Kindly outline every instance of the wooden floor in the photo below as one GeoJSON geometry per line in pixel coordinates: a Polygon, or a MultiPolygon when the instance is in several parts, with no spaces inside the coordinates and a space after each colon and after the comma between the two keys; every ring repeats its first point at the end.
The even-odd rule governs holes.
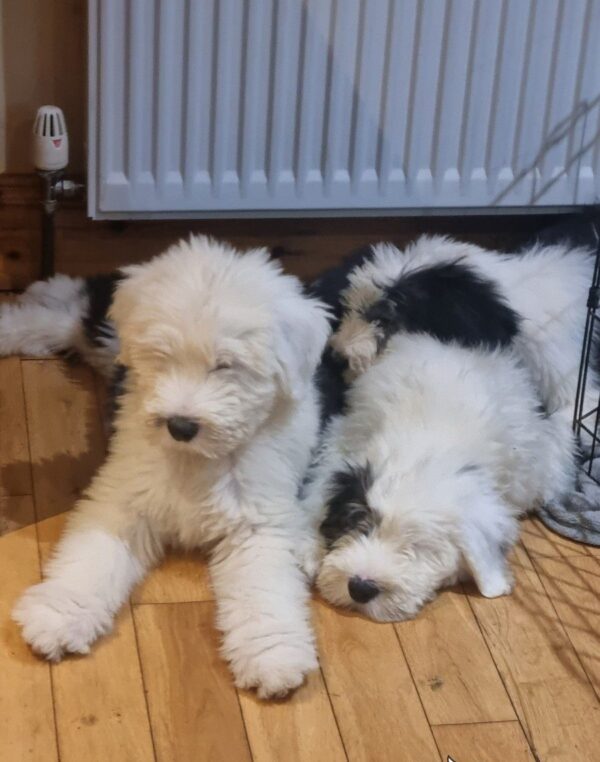
{"type": "Polygon", "coordinates": [[[18,593],[40,578],[40,567],[60,533],[66,513],[102,459],[105,443],[101,412],[102,389],[87,368],[66,366],[57,360],[7,359],[0,361],[0,762],[31,760],[73,762],[215,761],[334,762],[346,759],[373,762],[426,762],[451,757],[457,762],[518,762],[529,760],[588,762],[600,759],[600,553],[550,535],[535,521],[523,525],[523,543],[514,555],[517,588],[512,597],[485,601],[472,590],[447,590],[413,622],[380,625],[342,613],[314,600],[314,620],[319,639],[321,668],[290,701],[260,704],[252,694],[237,693],[217,652],[212,596],[203,562],[198,558],[172,557],[139,588],[119,618],[114,634],[100,642],[89,657],[71,658],[53,667],[36,659],[23,643],[8,614],[18,593]]]}

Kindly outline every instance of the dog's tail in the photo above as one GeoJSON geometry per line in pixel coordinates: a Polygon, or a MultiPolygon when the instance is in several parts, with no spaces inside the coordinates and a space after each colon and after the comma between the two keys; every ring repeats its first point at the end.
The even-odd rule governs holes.
{"type": "Polygon", "coordinates": [[[83,279],[59,275],[45,281],[34,282],[15,302],[4,303],[0,308],[0,355],[23,354],[42,357],[75,349],[78,334],[81,329],[85,308],[85,291],[83,279]]]}
{"type": "Polygon", "coordinates": [[[60,275],[33,284],[14,302],[8,302],[0,305],[0,357],[16,354],[44,357],[56,354],[77,353],[99,370],[109,373],[117,350],[117,340],[107,316],[115,286],[121,276],[117,274],[84,279],[60,275]]]}

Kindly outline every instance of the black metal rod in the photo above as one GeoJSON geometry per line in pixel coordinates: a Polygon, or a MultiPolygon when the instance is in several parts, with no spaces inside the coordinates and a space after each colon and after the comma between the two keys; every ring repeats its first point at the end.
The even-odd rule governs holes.
{"type": "Polygon", "coordinates": [[[594,230],[596,237],[596,255],[593,275],[587,301],[587,312],[577,386],[576,401],[574,410],[573,429],[582,449],[582,431],[589,437],[589,449],[584,450],[580,449],[581,460],[580,468],[591,480],[600,485],[598,474],[594,474],[594,463],[600,448],[600,399],[596,398],[594,408],[585,411],[586,393],[589,375],[588,371],[596,365],[592,358],[592,353],[596,355],[596,343],[600,335],[600,316],[599,312],[600,302],[600,237],[598,227],[598,222],[594,222],[594,230]]]}
{"type": "Polygon", "coordinates": [[[55,270],[55,224],[54,219],[57,206],[57,195],[59,195],[59,184],[64,174],[64,170],[38,171],[41,180],[42,190],[42,214],[41,225],[42,229],[41,246],[41,276],[45,279],[52,276],[55,270]]]}
{"type": "Polygon", "coordinates": [[[593,277],[588,297],[587,314],[577,386],[573,423],[573,428],[576,434],[580,434],[582,420],[591,350],[595,332],[596,311],[598,307],[598,300],[600,284],[600,239],[598,239],[593,277]]]}
{"type": "Polygon", "coordinates": [[[42,205],[41,242],[41,276],[44,280],[54,275],[55,269],[55,233],[54,218],[55,214],[54,210],[49,210],[46,205],[42,205]]]}

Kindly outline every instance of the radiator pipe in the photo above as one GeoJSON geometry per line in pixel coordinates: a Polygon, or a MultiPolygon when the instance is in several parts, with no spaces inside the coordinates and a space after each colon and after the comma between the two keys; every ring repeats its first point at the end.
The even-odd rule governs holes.
{"type": "Polygon", "coordinates": [[[41,203],[42,209],[41,232],[41,277],[45,279],[54,275],[54,222],[57,203],[54,190],[55,185],[58,180],[58,176],[62,175],[62,171],[39,171],[42,182],[42,199],[41,203]]]}
{"type": "Polygon", "coordinates": [[[71,180],[65,179],[63,170],[38,171],[42,184],[42,198],[41,243],[41,278],[46,279],[54,275],[55,269],[55,216],[59,198],[74,197],[84,188],[83,184],[71,180]]]}

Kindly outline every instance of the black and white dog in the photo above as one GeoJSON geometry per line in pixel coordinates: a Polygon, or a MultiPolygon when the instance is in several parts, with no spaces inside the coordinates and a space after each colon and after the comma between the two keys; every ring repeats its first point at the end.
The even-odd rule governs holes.
{"type": "Polygon", "coordinates": [[[573,491],[575,446],[570,427],[585,313],[584,306],[594,264],[588,252],[563,246],[537,247],[511,257],[442,238],[422,238],[403,252],[388,244],[369,247],[316,283],[313,291],[336,308],[336,328],[321,369],[322,386],[329,403],[322,445],[306,486],[305,509],[317,518],[323,538],[323,555],[317,579],[322,594],[333,603],[356,608],[375,619],[392,620],[413,616],[438,589],[468,574],[474,577],[483,595],[494,596],[510,592],[512,579],[504,557],[518,536],[517,518],[539,502],[559,500],[573,491]]]}

